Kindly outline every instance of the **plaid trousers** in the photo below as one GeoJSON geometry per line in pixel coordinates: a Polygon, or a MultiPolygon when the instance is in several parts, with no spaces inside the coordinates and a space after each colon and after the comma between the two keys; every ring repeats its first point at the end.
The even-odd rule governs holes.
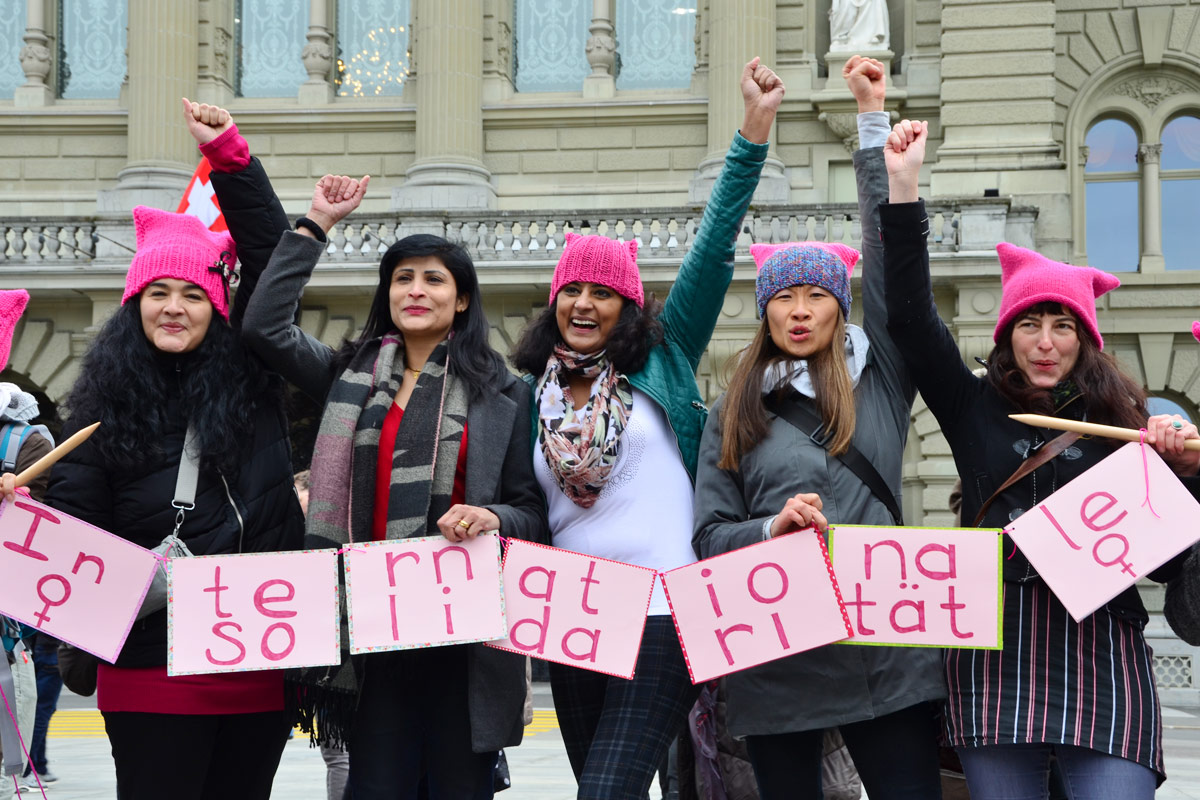
{"type": "Polygon", "coordinates": [[[657,615],[648,616],[632,681],[559,664],[550,663],[551,685],[560,728],[578,786],[578,800],[643,800],[674,738],[681,732],[701,687],[692,685],[671,616],[657,615]]]}

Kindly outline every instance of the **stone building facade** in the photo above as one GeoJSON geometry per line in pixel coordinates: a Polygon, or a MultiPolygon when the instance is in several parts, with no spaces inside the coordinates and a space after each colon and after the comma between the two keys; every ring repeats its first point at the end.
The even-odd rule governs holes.
{"type": "MultiPolygon", "coordinates": [[[[709,399],[719,394],[724,365],[755,330],[751,242],[808,238],[856,243],[859,234],[850,155],[855,146],[854,103],[838,72],[848,52],[830,37],[831,0],[6,0],[0,34],[0,216],[0,287],[28,287],[32,295],[6,375],[57,403],[71,385],[91,333],[118,305],[133,238],[129,212],[136,202],[174,209],[198,159],[179,115],[179,96],[228,106],[292,213],[303,213],[314,181],[327,172],[373,176],[363,209],[338,230],[305,298],[302,325],[333,344],[362,323],[379,253],[396,237],[424,230],[463,240],[479,265],[496,346],[505,350],[546,297],[551,270],[567,230],[640,238],[643,279],[660,295],[668,291],[741,112],[737,81],[743,62],[758,54],[787,84],[764,177],[741,236],[736,277],[699,378],[709,399]]],[[[1200,350],[1187,331],[1200,312],[1200,255],[1187,245],[1200,203],[1200,3],[1194,0],[887,0],[887,37],[868,46],[890,66],[889,110],[931,123],[932,141],[922,189],[933,213],[932,262],[938,305],[968,358],[986,355],[999,302],[999,272],[992,247],[1001,239],[1035,248],[1052,258],[1122,270],[1123,288],[1101,300],[1099,319],[1108,347],[1153,394],[1195,418],[1200,396],[1200,350]]],[[[935,422],[918,400],[905,473],[906,515],[914,523],[946,525],[955,469],[935,422]]],[[[1191,686],[1190,651],[1164,639],[1158,648],[1164,686],[1191,686]]]]}

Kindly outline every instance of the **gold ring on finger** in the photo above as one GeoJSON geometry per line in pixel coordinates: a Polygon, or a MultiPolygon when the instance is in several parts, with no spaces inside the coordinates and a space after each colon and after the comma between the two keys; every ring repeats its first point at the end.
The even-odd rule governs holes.
{"type": "Polygon", "coordinates": [[[471,523],[467,522],[464,518],[458,522],[458,526],[468,529],[471,527],[471,523]]]}

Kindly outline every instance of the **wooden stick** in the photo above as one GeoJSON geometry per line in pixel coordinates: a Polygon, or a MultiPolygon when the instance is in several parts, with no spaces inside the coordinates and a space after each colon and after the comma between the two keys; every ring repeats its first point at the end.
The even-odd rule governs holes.
{"type": "Polygon", "coordinates": [[[16,476],[15,483],[17,487],[25,486],[90,437],[95,430],[100,426],[101,422],[96,422],[78,431],[16,476]]]}
{"type": "MultiPolygon", "coordinates": [[[[1131,442],[1142,441],[1138,430],[1059,418],[1036,414],[1010,414],[1010,418],[1019,422],[1037,427],[1076,432],[1131,442]]],[[[1190,439],[1184,441],[1184,450],[1200,451],[1200,439],[1190,439]]]]}

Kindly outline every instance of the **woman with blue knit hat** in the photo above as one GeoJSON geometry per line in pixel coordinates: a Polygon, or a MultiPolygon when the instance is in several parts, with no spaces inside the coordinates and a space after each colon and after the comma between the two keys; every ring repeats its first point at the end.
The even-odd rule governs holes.
{"type": "MultiPolygon", "coordinates": [[[[889,123],[883,108],[885,72],[880,62],[855,56],[842,72],[858,100],[861,149],[854,153],[863,241],[863,327],[850,324],[851,276],[860,253],[844,245],[807,242],[751,246],[757,266],[756,297],[762,323],[737,362],[727,392],[714,408],[702,438],[696,488],[694,546],[704,559],[813,526],[823,531],[831,524],[900,525],[901,465],[915,391],[901,358],[886,331],[877,208],[888,192],[883,150],[889,123]],[[856,457],[876,473],[871,481],[846,462],[856,457]]],[[[946,696],[939,649],[848,646],[835,643],[725,676],[729,732],[745,742],[763,800],[822,798],[821,771],[823,731],[838,726],[871,800],[892,800],[941,797],[937,747],[937,702],[946,696]]]]}

